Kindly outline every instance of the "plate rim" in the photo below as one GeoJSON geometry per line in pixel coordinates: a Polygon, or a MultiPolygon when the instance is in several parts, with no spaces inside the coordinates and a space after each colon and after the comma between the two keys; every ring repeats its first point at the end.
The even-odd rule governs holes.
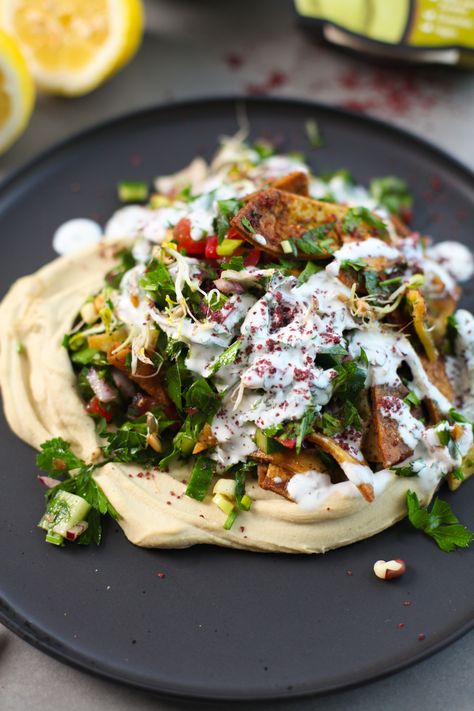
{"type": "MultiPolygon", "coordinates": [[[[274,701],[280,699],[314,698],[363,686],[385,678],[417,664],[453,643],[474,628],[474,616],[450,635],[421,649],[406,661],[393,663],[383,671],[356,681],[344,683],[337,682],[317,689],[302,688],[285,691],[267,689],[260,692],[231,694],[217,690],[204,692],[200,691],[185,691],[181,688],[166,688],[125,676],[102,663],[89,659],[71,645],[64,646],[43,632],[19,613],[0,596],[0,622],[8,629],[35,648],[74,668],[110,682],[152,693],[157,697],[166,700],[206,701],[215,702],[274,701]]],[[[461,174],[474,190],[474,170],[444,149],[427,139],[411,131],[379,118],[326,103],[291,96],[259,97],[229,94],[179,99],[159,103],[125,112],[91,125],[46,148],[6,175],[0,182],[0,200],[30,173],[56,157],[62,151],[110,128],[154,114],[177,110],[195,109],[205,105],[269,105],[297,107],[303,109],[320,111],[373,127],[395,138],[400,136],[416,145],[461,174]]]]}

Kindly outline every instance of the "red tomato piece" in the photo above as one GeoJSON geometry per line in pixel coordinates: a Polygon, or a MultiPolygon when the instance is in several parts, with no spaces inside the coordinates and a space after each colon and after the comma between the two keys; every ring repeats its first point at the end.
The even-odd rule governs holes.
{"type": "Polygon", "coordinates": [[[173,236],[176,242],[177,242],[178,250],[185,250],[188,255],[200,255],[204,254],[206,243],[204,239],[197,241],[191,238],[191,224],[189,218],[182,218],[175,226],[173,230],[173,236]]]}
{"type": "Polygon", "coordinates": [[[284,447],[289,448],[294,448],[296,444],[296,439],[280,439],[278,440],[284,447]]]}
{"type": "Polygon", "coordinates": [[[257,265],[260,258],[261,250],[257,248],[250,249],[244,257],[243,263],[246,267],[253,266],[257,265]]]}
{"type": "Polygon", "coordinates": [[[108,423],[112,420],[112,414],[106,409],[101,404],[97,397],[98,396],[93,396],[86,406],[86,410],[89,414],[93,415],[97,415],[105,418],[108,423]]]}
{"type": "Polygon", "coordinates": [[[218,257],[217,251],[218,241],[218,237],[215,235],[213,235],[208,237],[206,241],[205,248],[204,256],[209,259],[217,259],[218,257]]]}

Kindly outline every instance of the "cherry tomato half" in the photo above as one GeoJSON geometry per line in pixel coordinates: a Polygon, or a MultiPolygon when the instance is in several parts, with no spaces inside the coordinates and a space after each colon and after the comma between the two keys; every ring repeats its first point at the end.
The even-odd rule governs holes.
{"type": "Polygon", "coordinates": [[[191,224],[189,218],[182,218],[175,226],[173,230],[173,236],[176,242],[177,242],[178,250],[185,250],[187,255],[204,255],[206,244],[206,240],[204,239],[197,241],[191,238],[191,224]]]}

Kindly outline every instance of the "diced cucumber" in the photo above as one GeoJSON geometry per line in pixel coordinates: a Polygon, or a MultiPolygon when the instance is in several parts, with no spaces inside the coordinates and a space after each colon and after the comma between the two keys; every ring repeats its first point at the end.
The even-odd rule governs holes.
{"type": "Polygon", "coordinates": [[[46,542],[50,543],[54,545],[58,545],[58,546],[62,545],[64,541],[64,537],[62,535],[55,533],[51,531],[48,531],[45,538],[46,542]]]}
{"type": "Polygon", "coordinates": [[[235,480],[220,478],[216,483],[213,490],[213,494],[221,494],[231,499],[235,497],[236,485],[235,480]]]}
{"type": "Polygon", "coordinates": [[[205,497],[208,491],[214,472],[214,464],[211,460],[204,456],[199,456],[195,461],[190,478],[187,485],[186,491],[186,495],[197,500],[202,501],[205,497]]]}
{"type": "Polygon", "coordinates": [[[140,181],[121,181],[117,187],[119,200],[126,203],[135,202],[144,202],[148,197],[149,191],[147,183],[140,181]]]}
{"type": "Polygon", "coordinates": [[[255,435],[255,442],[257,446],[260,450],[266,454],[271,454],[282,450],[282,446],[274,439],[265,435],[262,430],[257,429],[255,435]]]}
{"type": "Polygon", "coordinates": [[[224,496],[220,494],[215,494],[212,500],[214,504],[215,504],[228,516],[230,515],[234,508],[233,504],[229,499],[224,496]]]}
{"type": "Polygon", "coordinates": [[[38,525],[42,528],[48,531],[48,535],[52,534],[56,534],[62,537],[66,536],[67,531],[80,522],[85,519],[90,510],[91,506],[84,498],[60,489],[49,503],[45,513],[38,525]]]}

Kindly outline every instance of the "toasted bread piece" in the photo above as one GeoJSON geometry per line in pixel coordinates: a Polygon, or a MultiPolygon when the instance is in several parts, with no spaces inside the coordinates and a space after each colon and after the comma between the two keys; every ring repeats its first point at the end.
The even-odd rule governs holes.
{"type": "MultiPolygon", "coordinates": [[[[282,242],[293,239],[298,247],[297,241],[305,233],[314,228],[326,226],[325,238],[331,239],[335,250],[345,241],[365,239],[378,233],[375,229],[362,223],[350,233],[344,232],[342,224],[348,212],[347,207],[293,194],[274,188],[269,188],[260,191],[240,209],[231,221],[231,225],[246,240],[274,257],[280,257],[285,254],[281,246],[282,242]],[[265,244],[255,239],[255,233],[265,239],[265,244]],[[252,229],[245,226],[246,222],[252,229]]],[[[300,254],[305,258],[314,260],[327,259],[332,251],[325,248],[317,255],[300,254]]]]}
{"type": "MultiPolygon", "coordinates": [[[[435,362],[430,361],[425,354],[421,354],[420,359],[427,375],[432,384],[449,400],[452,402],[454,398],[454,394],[452,386],[447,376],[444,359],[441,355],[435,362]]],[[[445,418],[433,400],[427,398],[424,400],[430,421],[430,423],[435,424],[445,418]]]]}
{"type": "Polygon", "coordinates": [[[287,491],[287,484],[294,474],[294,472],[290,472],[274,464],[270,463],[271,464],[259,464],[257,469],[258,475],[258,483],[261,488],[272,491],[288,499],[291,499],[287,491]]]}
{"type": "Polygon", "coordinates": [[[298,454],[295,449],[288,449],[287,451],[277,452],[271,454],[267,454],[259,450],[249,456],[258,461],[272,463],[294,473],[302,473],[310,470],[314,470],[320,472],[326,472],[327,468],[316,451],[311,449],[303,450],[298,454]]]}
{"type": "Polygon", "coordinates": [[[119,344],[113,344],[107,355],[107,359],[110,364],[127,374],[129,378],[148,394],[156,400],[157,404],[164,407],[170,405],[171,401],[162,382],[162,373],[158,372],[155,366],[138,361],[136,373],[132,374],[126,364],[127,357],[131,351],[130,347],[126,347],[114,352],[119,344]]]}
{"type": "Polygon", "coordinates": [[[401,438],[399,434],[397,422],[391,418],[387,417],[382,414],[383,406],[383,399],[387,397],[396,397],[402,399],[409,393],[405,386],[393,387],[386,385],[376,385],[371,388],[372,412],[372,419],[375,436],[375,447],[373,448],[372,455],[378,458],[373,460],[381,463],[385,469],[398,463],[412,454],[412,451],[401,438]]]}
{"type": "MultiPolygon", "coordinates": [[[[331,456],[343,469],[345,464],[367,467],[367,472],[371,471],[365,461],[356,459],[350,453],[334,440],[326,436],[319,433],[313,432],[308,435],[307,439],[316,444],[325,452],[331,456]]],[[[371,483],[366,482],[357,484],[356,485],[363,497],[369,502],[374,501],[374,491],[371,483]]],[[[351,475],[349,471],[349,477],[346,473],[347,478],[350,479],[351,475]]]]}

